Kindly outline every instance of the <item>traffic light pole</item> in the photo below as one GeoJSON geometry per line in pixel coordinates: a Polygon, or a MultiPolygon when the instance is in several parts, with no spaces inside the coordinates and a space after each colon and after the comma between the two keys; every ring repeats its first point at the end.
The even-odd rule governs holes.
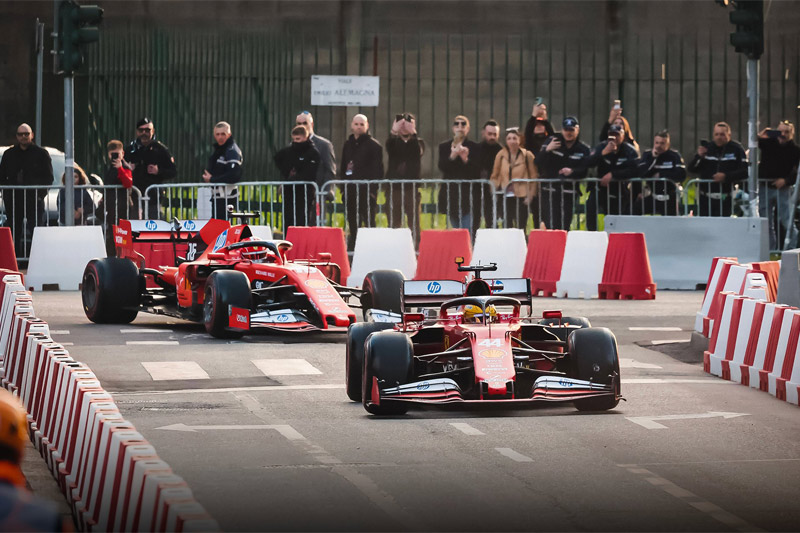
{"type": "Polygon", "coordinates": [[[74,226],[74,214],[75,210],[74,201],[74,120],[73,105],[74,101],[73,96],[74,79],[72,75],[68,75],[64,77],[64,116],[65,138],[65,173],[64,222],[66,226],[74,226]]]}
{"type": "Polygon", "coordinates": [[[750,169],[749,176],[749,188],[751,192],[750,199],[750,211],[751,217],[759,218],[759,192],[758,169],[759,154],[758,145],[759,88],[760,66],[760,60],[756,59],[747,59],[747,73],[748,77],[747,86],[749,105],[748,136],[749,158],[750,169]]]}

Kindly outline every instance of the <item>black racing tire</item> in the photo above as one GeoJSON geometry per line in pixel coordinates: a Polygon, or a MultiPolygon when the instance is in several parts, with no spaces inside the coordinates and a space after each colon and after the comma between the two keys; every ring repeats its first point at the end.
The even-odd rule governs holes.
{"type": "Polygon", "coordinates": [[[137,316],[140,302],[141,290],[140,278],[137,266],[130,259],[112,258],[92,259],[87,265],[82,276],[81,292],[83,308],[88,319],[95,323],[102,323],[124,324],[132,322],[137,316]]]}
{"type": "Polygon", "coordinates": [[[581,411],[603,411],[612,409],[618,405],[620,394],[620,370],[616,338],[608,328],[587,328],[571,331],[567,341],[567,350],[570,363],[570,377],[595,383],[607,385],[615,384],[615,395],[581,399],[574,402],[575,407],[581,411]]]}
{"type": "Polygon", "coordinates": [[[244,273],[233,270],[218,270],[211,273],[206,282],[203,307],[203,321],[206,331],[214,337],[224,339],[232,339],[241,338],[246,330],[229,327],[229,306],[250,310],[252,297],[248,279],[244,273]]]}
{"type": "Polygon", "coordinates": [[[398,313],[402,313],[402,299],[403,283],[405,278],[401,271],[397,270],[375,270],[366,275],[362,285],[363,292],[360,299],[363,313],[370,309],[376,309],[398,313]]]}
{"type": "Polygon", "coordinates": [[[364,367],[362,382],[362,402],[365,409],[370,413],[376,415],[398,415],[405,414],[408,410],[408,405],[400,402],[392,404],[377,405],[371,402],[371,393],[374,377],[383,382],[385,388],[409,382],[412,378],[413,372],[413,346],[409,337],[404,333],[392,331],[384,331],[371,334],[367,339],[365,348],[364,367]]]}
{"type": "Polygon", "coordinates": [[[394,324],[382,322],[360,322],[349,326],[347,335],[346,354],[346,389],[348,397],[353,401],[357,402],[361,402],[362,398],[362,374],[364,363],[365,343],[370,334],[380,331],[393,328],[394,324]]]}
{"type": "Polygon", "coordinates": [[[540,324],[551,326],[547,329],[559,337],[560,341],[566,341],[570,331],[571,333],[575,329],[563,327],[566,326],[578,326],[581,328],[591,328],[591,323],[586,317],[562,317],[561,319],[555,318],[544,318],[539,321],[540,324]]]}

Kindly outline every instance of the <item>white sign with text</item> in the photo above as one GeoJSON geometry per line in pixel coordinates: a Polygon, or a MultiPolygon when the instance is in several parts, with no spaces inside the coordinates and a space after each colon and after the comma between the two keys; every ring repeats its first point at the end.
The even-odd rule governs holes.
{"type": "Polygon", "coordinates": [[[352,106],[377,107],[379,100],[379,76],[332,76],[316,75],[311,77],[311,106],[352,106]]]}

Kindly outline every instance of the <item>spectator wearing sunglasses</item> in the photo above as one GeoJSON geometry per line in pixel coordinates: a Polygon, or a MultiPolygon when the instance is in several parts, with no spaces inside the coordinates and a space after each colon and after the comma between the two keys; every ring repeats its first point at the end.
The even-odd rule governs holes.
{"type": "MultiPolygon", "coordinates": [[[[150,119],[146,117],[139,120],[136,125],[137,131],[137,138],[131,142],[125,156],[125,160],[133,167],[133,184],[144,196],[147,188],[153,185],[159,185],[177,176],[177,171],[174,159],[167,147],[155,138],[154,125],[150,119]]],[[[160,219],[159,207],[160,197],[164,196],[163,192],[159,195],[155,189],[146,194],[149,200],[145,216],[150,219],[160,219]]]]}
{"type": "MultiPolygon", "coordinates": [[[[791,203],[791,192],[797,178],[798,165],[800,161],[800,148],[793,140],[795,132],[795,125],[787,120],[782,120],[775,129],[766,128],[758,134],[758,145],[760,150],[759,177],[760,181],[759,194],[760,216],[769,218],[771,250],[782,249],[785,242],[786,232],[794,223],[794,207],[791,203]]],[[[796,231],[792,231],[792,241],[796,241],[796,231]]],[[[790,245],[793,249],[796,243],[790,241],[790,245]]]]}
{"type": "Polygon", "coordinates": [[[296,116],[296,126],[303,126],[309,131],[310,135],[309,139],[312,143],[319,153],[319,164],[317,171],[316,182],[320,186],[326,182],[336,178],[336,159],[334,149],[332,143],[327,139],[318,135],[314,131],[314,118],[310,112],[303,110],[296,116]]]}
{"type": "MultiPolygon", "coordinates": [[[[28,124],[23,123],[16,128],[16,143],[4,153],[0,162],[0,187],[30,185],[50,186],[53,182],[53,172],[51,159],[48,152],[34,143],[34,133],[28,124]]],[[[43,213],[43,199],[48,189],[44,187],[35,191],[17,190],[4,192],[6,215],[6,225],[12,229],[16,253],[21,256],[25,255],[25,234],[32,235],[33,228],[38,225],[39,215],[43,213]]]]}
{"type": "Polygon", "coordinates": [[[439,157],[438,166],[444,180],[459,182],[453,184],[445,183],[440,186],[438,200],[440,209],[446,211],[451,227],[460,228],[472,229],[473,211],[477,214],[478,206],[472,206],[472,184],[468,182],[478,180],[480,175],[479,160],[478,156],[479,148],[477,143],[468,139],[470,128],[469,120],[464,115],[459,115],[454,118],[452,127],[453,138],[443,142],[439,146],[439,157]]]}

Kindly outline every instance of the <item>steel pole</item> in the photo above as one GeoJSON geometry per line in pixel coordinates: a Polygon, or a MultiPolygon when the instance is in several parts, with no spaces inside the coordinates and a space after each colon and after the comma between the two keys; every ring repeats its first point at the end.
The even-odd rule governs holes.
{"type": "Polygon", "coordinates": [[[38,140],[40,145],[44,146],[41,130],[42,112],[43,57],[44,55],[44,25],[37,17],[36,26],[36,41],[37,63],[36,93],[35,135],[38,140]]]}
{"type": "Polygon", "coordinates": [[[747,88],[749,103],[748,139],[750,170],[749,175],[751,217],[759,218],[759,197],[758,164],[759,159],[758,142],[759,90],[760,60],[756,59],[747,59],[747,88]]]}
{"type": "Polygon", "coordinates": [[[64,206],[65,218],[64,222],[66,226],[74,226],[74,213],[75,209],[74,202],[74,148],[73,144],[74,136],[73,91],[73,75],[66,75],[64,78],[64,115],[65,137],[65,191],[64,206]]]}

